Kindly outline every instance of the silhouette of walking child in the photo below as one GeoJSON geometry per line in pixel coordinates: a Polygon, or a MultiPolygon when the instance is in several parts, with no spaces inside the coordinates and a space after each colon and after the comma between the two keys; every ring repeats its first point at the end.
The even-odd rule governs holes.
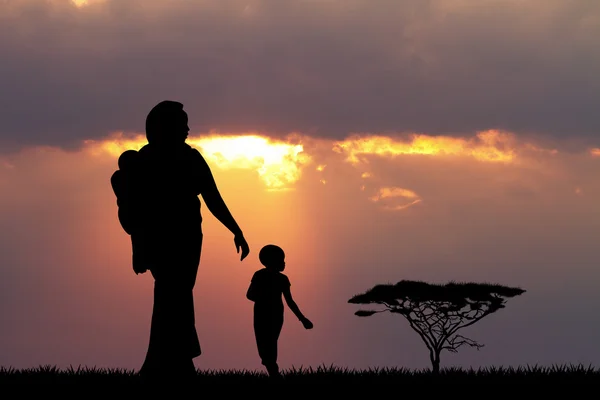
{"type": "Polygon", "coordinates": [[[287,276],[282,273],[285,268],[285,252],[278,246],[270,244],[263,247],[259,253],[259,260],[266,267],[254,272],[246,297],[254,303],[254,330],[259,356],[270,377],[278,378],[281,376],[277,362],[279,336],[283,325],[284,317],[284,307],[282,299],[282,294],[289,308],[297,317],[306,329],[313,329],[313,324],[300,311],[292,296],[290,288],[291,284],[287,276]]]}

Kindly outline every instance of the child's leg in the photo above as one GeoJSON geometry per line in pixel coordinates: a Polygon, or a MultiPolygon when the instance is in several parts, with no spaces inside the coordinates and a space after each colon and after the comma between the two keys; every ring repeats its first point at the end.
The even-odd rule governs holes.
{"type": "Polygon", "coordinates": [[[278,364],[277,365],[278,353],[278,341],[280,334],[282,326],[282,321],[274,321],[273,325],[271,325],[269,331],[267,341],[268,346],[267,361],[265,365],[270,376],[276,378],[281,377],[278,364]]]}
{"type": "Polygon", "coordinates": [[[283,322],[283,318],[282,318],[275,321],[272,327],[272,331],[270,332],[271,348],[271,355],[273,362],[274,370],[277,375],[279,375],[279,369],[277,364],[278,356],[278,341],[282,328],[283,322]]]}
{"type": "Polygon", "coordinates": [[[259,355],[263,364],[266,368],[270,376],[279,376],[279,369],[277,363],[278,350],[277,348],[278,340],[282,326],[282,322],[259,318],[255,318],[254,328],[257,346],[259,355]]]}
{"type": "Polygon", "coordinates": [[[276,362],[276,343],[272,339],[272,335],[270,331],[269,326],[265,324],[256,324],[255,322],[254,328],[257,347],[259,356],[261,359],[262,364],[266,366],[271,365],[276,362]]]}

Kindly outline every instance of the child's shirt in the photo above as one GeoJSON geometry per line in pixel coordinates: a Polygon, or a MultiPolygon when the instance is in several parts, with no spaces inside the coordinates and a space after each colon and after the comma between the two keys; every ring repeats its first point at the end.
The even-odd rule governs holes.
{"type": "Polygon", "coordinates": [[[291,284],[287,276],[278,271],[263,268],[255,272],[252,278],[251,283],[252,289],[256,296],[255,305],[260,309],[274,309],[283,311],[283,306],[282,295],[284,290],[292,285],[291,284]]]}

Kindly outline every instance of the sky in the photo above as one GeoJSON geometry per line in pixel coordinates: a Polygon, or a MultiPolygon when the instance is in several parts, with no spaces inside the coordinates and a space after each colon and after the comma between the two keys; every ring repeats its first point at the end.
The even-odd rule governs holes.
{"type": "Polygon", "coordinates": [[[280,341],[280,367],[334,365],[352,368],[387,367],[428,368],[427,348],[400,315],[382,314],[360,319],[348,299],[378,284],[403,280],[492,282],[527,290],[496,312],[461,333],[486,345],[479,351],[465,347],[456,354],[442,352],[442,366],[600,364],[600,302],[598,256],[600,224],[600,73],[600,3],[594,0],[477,0],[309,0],[299,1],[177,0],[9,0],[0,2],[0,271],[0,367],[28,368],[44,365],[138,369],[142,364],[148,341],[152,303],[152,276],[133,273],[129,238],[118,224],[116,199],[109,183],[121,151],[145,144],[144,121],[152,106],[165,99],[183,102],[192,130],[187,141],[205,156],[225,200],[249,242],[251,254],[241,263],[230,234],[202,204],[204,244],[195,293],[197,328],[203,353],[194,363],[201,369],[261,369],[252,331],[252,304],[244,297],[253,273],[261,267],[257,255],[263,244],[276,243],[286,251],[286,271],[299,307],[315,326],[306,331],[288,309],[280,341]]]}

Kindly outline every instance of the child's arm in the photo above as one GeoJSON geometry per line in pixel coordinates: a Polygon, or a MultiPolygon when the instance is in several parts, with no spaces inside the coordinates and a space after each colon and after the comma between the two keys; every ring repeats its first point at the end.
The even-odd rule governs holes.
{"type": "Polygon", "coordinates": [[[255,302],[257,299],[257,291],[255,282],[252,280],[247,292],[246,296],[248,300],[255,302]]]}
{"type": "Polygon", "coordinates": [[[289,285],[284,289],[283,294],[287,304],[290,309],[302,323],[306,329],[310,329],[313,327],[312,322],[307,319],[301,312],[299,308],[294,300],[292,296],[291,291],[289,285]]]}

